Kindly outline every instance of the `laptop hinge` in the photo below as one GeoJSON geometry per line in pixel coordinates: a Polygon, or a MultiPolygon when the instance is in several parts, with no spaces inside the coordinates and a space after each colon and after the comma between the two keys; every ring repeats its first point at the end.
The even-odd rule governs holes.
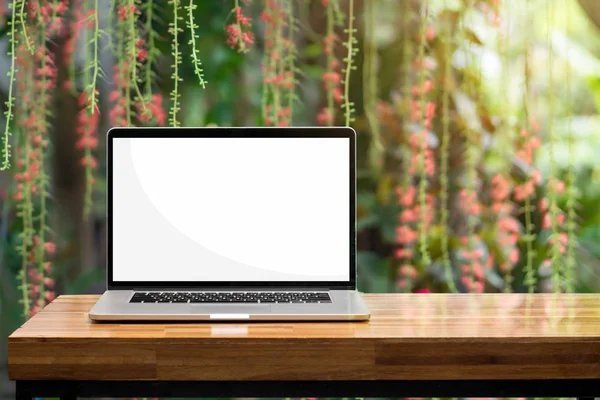
{"type": "Polygon", "coordinates": [[[297,288],[293,287],[271,287],[267,288],[245,287],[207,287],[203,288],[197,287],[184,288],[178,287],[179,288],[159,287],[161,288],[153,287],[152,288],[146,287],[137,287],[130,290],[137,291],[180,291],[184,292],[197,291],[266,291],[270,292],[277,291],[327,291],[331,290],[330,288],[306,287],[297,288]]]}

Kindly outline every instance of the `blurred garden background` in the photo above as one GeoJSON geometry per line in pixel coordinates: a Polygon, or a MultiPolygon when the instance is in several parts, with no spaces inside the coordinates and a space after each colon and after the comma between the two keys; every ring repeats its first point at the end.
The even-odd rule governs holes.
{"type": "MultiPolygon", "coordinates": [[[[362,292],[598,292],[600,286],[600,0],[107,0],[0,0],[0,101],[5,111],[0,127],[0,336],[4,338],[59,294],[102,293],[105,279],[105,134],[111,126],[283,126],[350,125],[358,132],[358,286],[362,292]]],[[[6,339],[0,342],[0,398],[11,397],[14,389],[6,378],[6,339]]]]}

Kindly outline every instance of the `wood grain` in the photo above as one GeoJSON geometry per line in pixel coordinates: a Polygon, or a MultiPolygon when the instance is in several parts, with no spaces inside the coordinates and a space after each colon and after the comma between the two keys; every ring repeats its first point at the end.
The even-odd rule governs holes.
{"type": "Polygon", "coordinates": [[[180,380],[338,380],[459,379],[533,379],[600,378],[600,295],[590,294],[547,295],[505,294],[461,295],[433,294],[406,295],[392,294],[363,295],[373,315],[370,322],[298,323],[116,323],[93,323],[86,316],[99,296],[61,296],[28,321],[9,337],[9,379],[180,380]]]}

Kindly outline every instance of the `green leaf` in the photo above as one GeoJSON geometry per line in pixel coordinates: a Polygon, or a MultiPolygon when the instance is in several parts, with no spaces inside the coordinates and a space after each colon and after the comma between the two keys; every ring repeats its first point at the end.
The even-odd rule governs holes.
{"type": "Polygon", "coordinates": [[[316,42],[306,46],[303,51],[305,59],[306,58],[315,58],[320,57],[323,53],[323,47],[320,43],[316,42]]]}
{"type": "Polygon", "coordinates": [[[369,209],[373,209],[377,204],[377,199],[374,193],[370,192],[362,192],[357,195],[357,206],[359,207],[363,207],[369,209]]]}
{"type": "Polygon", "coordinates": [[[600,109],[600,76],[596,76],[598,77],[591,77],[587,79],[588,85],[592,92],[593,92],[596,105],[597,108],[600,109]]]}
{"type": "Polygon", "coordinates": [[[379,220],[378,216],[373,214],[364,217],[358,218],[356,226],[357,232],[359,232],[364,229],[376,226],[378,224],[379,220]]]}
{"type": "Polygon", "coordinates": [[[98,267],[83,272],[73,281],[66,285],[67,289],[65,294],[79,294],[87,292],[89,288],[98,283],[102,282],[105,278],[105,269],[98,267]]]}
{"type": "Polygon", "coordinates": [[[315,79],[320,79],[323,73],[323,69],[321,66],[317,65],[306,65],[302,67],[302,71],[307,77],[315,79]]]}
{"type": "Polygon", "coordinates": [[[358,279],[358,284],[359,290],[366,292],[389,292],[390,288],[390,283],[388,279],[389,260],[382,257],[378,253],[364,251],[360,251],[357,253],[358,279]]]}

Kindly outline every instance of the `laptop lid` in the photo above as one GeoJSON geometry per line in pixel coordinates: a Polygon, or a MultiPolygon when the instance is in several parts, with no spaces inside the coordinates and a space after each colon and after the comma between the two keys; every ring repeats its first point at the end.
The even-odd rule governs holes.
{"type": "Polygon", "coordinates": [[[112,128],[107,136],[107,285],[109,289],[156,288],[276,288],[297,287],[341,289],[356,289],[356,253],[355,204],[356,170],[355,159],[356,137],[353,129],[344,127],[325,128],[112,128]]]}

